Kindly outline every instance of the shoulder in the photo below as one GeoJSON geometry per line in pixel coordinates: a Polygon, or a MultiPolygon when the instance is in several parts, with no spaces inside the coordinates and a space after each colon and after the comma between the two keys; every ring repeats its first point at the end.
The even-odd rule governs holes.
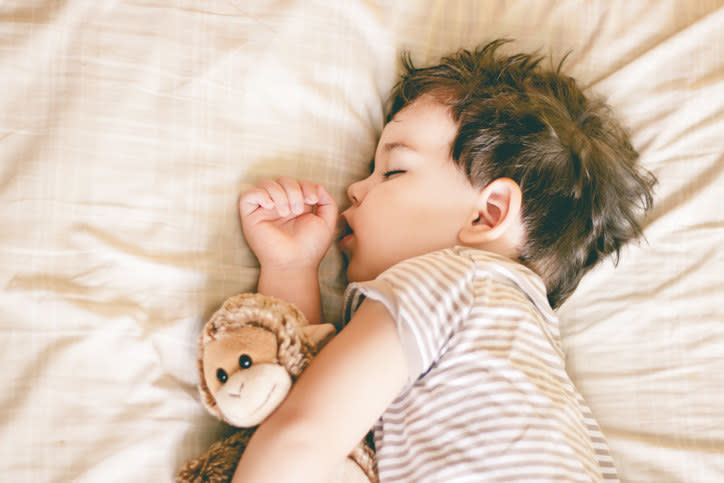
{"type": "Polygon", "coordinates": [[[497,254],[471,248],[458,247],[459,254],[469,258],[474,266],[476,280],[484,280],[489,282],[489,286],[499,287],[503,286],[508,287],[510,292],[518,292],[527,305],[532,305],[539,314],[550,323],[557,325],[557,318],[548,300],[546,288],[544,283],[540,276],[527,267],[518,262],[497,254]]]}
{"type": "Polygon", "coordinates": [[[455,292],[476,292],[479,296],[484,287],[505,287],[520,294],[531,302],[548,318],[555,317],[548,303],[545,286],[541,278],[531,270],[520,263],[498,254],[468,247],[457,246],[450,248],[437,250],[401,261],[380,274],[377,279],[366,284],[386,286],[395,291],[413,291],[418,294],[437,294],[455,292]]]}
{"type": "Polygon", "coordinates": [[[468,316],[474,300],[474,287],[475,265],[473,260],[451,249],[432,252],[405,260],[391,267],[374,280],[349,284],[345,296],[345,321],[350,321],[365,299],[371,299],[381,303],[386,307],[397,327],[399,340],[405,354],[409,375],[409,382],[413,382],[438,359],[452,336],[468,316]]]}

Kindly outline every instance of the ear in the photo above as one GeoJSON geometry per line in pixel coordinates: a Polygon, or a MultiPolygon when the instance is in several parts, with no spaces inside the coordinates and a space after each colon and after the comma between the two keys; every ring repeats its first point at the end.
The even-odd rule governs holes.
{"type": "Polygon", "coordinates": [[[302,332],[315,351],[319,351],[336,333],[334,325],[327,323],[321,324],[310,324],[301,328],[302,332]]]}
{"type": "Polygon", "coordinates": [[[513,234],[511,230],[517,230],[520,218],[522,199],[522,195],[520,187],[515,181],[509,178],[497,178],[481,189],[478,198],[475,208],[468,221],[458,234],[460,241],[466,245],[473,246],[492,242],[513,234]]]}

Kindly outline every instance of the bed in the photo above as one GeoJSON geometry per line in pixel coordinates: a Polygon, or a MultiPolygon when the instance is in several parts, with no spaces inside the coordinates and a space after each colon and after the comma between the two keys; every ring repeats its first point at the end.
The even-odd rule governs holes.
{"type": "MultiPolygon", "coordinates": [[[[398,73],[400,53],[407,50],[418,64],[433,62],[446,53],[499,37],[515,39],[506,49],[535,50],[565,60],[564,71],[607,98],[630,129],[643,163],[659,177],[654,211],[644,220],[645,240],[624,249],[617,267],[609,260],[587,275],[574,295],[559,311],[568,370],[603,428],[622,480],[633,482],[724,482],[724,33],[724,5],[720,0],[466,1],[186,0],[6,0],[0,4],[0,361],[5,390],[0,391],[0,479],[15,482],[169,482],[183,461],[202,452],[226,430],[204,410],[196,390],[196,337],[204,321],[228,296],[254,290],[259,265],[242,238],[237,213],[238,194],[262,178],[288,175],[322,182],[344,207],[346,184],[365,175],[384,119],[382,104],[398,73]]],[[[320,268],[326,319],[339,320],[344,282],[341,256],[335,247],[320,268]]]]}

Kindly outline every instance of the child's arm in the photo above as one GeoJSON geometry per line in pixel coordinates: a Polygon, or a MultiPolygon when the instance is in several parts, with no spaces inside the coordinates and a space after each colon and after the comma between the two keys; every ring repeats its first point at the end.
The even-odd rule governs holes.
{"type": "Polygon", "coordinates": [[[258,293],[275,297],[293,304],[304,314],[310,324],[324,323],[321,307],[321,297],[318,274],[318,267],[313,267],[307,270],[303,269],[293,270],[280,270],[268,269],[261,265],[257,288],[258,293]]]}
{"type": "Polygon", "coordinates": [[[368,299],[363,302],[349,323],[313,360],[294,386],[284,402],[255,433],[243,455],[232,482],[295,482],[322,482],[336,464],[340,464],[352,449],[364,436],[407,382],[407,368],[395,324],[386,308],[380,303],[368,299]]]}
{"type": "Polygon", "coordinates": [[[277,181],[262,180],[256,188],[241,195],[239,207],[242,226],[247,242],[259,260],[260,270],[257,292],[276,297],[292,303],[298,307],[311,323],[322,322],[322,318],[318,272],[319,266],[332,241],[337,217],[337,205],[323,186],[306,181],[299,181],[286,177],[281,177],[277,181]]]}

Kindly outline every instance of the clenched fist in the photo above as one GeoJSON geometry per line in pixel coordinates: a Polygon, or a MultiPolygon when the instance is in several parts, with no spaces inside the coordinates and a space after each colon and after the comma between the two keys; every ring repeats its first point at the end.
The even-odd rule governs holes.
{"type": "Polygon", "coordinates": [[[275,270],[293,270],[317,268],[331,244],[335,230],[338,211],[337,204],[322,185],[303,180],[297,180],[287,177],[281,177],[276,180],[265,179],[259,182],[256,187],[242,194],[239,205],[242,228],[247,242],[263,268],[275,270]]]}

